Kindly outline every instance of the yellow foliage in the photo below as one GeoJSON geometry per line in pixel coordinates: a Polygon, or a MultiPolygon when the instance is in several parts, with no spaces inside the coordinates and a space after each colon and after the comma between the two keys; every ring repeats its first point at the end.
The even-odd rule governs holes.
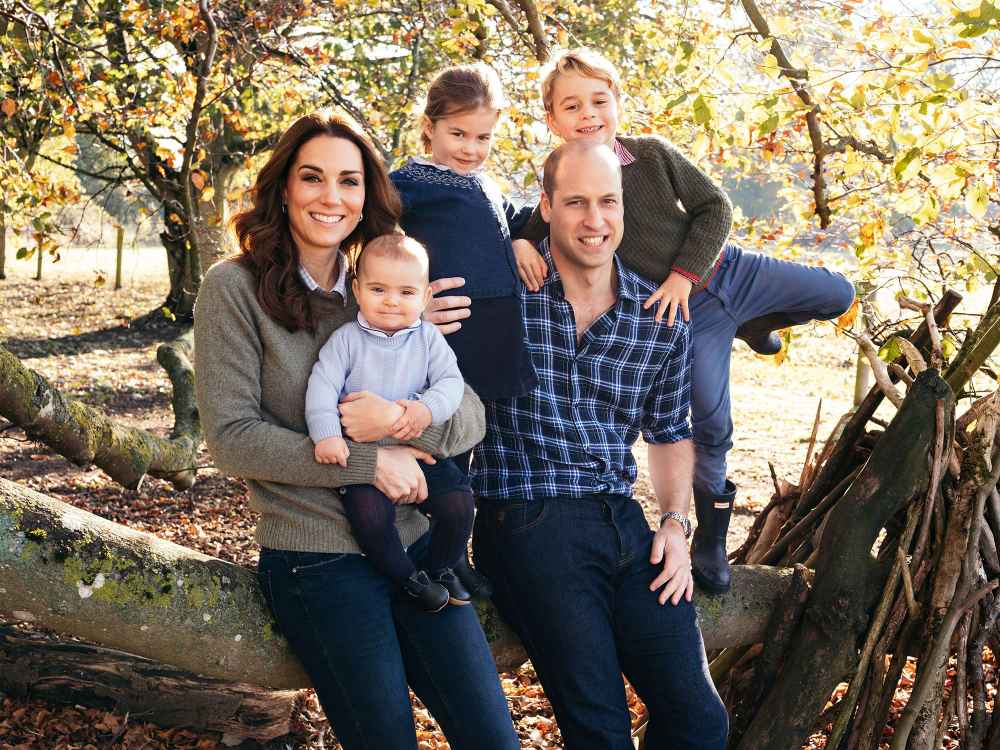
{"type": "Polygon", "coordinates": [[[852,328],[858,315],[860,308],[860,302],[856,297],[850,308],[834,322],[838,333],[842,334],[852,328]]]}
{"type": "Polygon", "coordinates": [[[965,204],[967,210],[974,218],[981,219],[985,214],[989,200],[989,191],[985,181],[977,181],[973,187],[967,192],[965,204]]]}

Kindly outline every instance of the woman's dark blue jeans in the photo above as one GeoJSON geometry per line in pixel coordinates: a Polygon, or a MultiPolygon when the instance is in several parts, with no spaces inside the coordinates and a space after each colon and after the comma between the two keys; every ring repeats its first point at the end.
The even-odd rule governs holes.
{"type": "MultiPolygon", "coordinates": [[[[426,614],[361,555],[283,551],[264,548],[261,552],[258,573],[265,595],[282,632],[305,667],[335,733],[345,750],[416,750],[417,743],[408,683],[430,711],[455,750],[516,750],[519,746],[491,654],[473,607],[450,606],[438,613],[426,614]]],[[[429,533],[408,549],[418,567],[427,551],[429,533]]]]}

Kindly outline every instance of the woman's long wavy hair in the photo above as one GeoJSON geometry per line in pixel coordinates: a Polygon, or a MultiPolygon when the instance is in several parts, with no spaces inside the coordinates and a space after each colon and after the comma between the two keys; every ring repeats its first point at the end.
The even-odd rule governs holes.
{"type": "Polygon", "coordinates": [[[369,239],[395,231],[401,211],[400,197],[389,179],[383,162],[370,138],[348,117],[335,113],[314,113],[298,119],[281,137],[267,162],[258,174],[252,193],[252,207],[234,217],[233,223],[240,249],[237,261],[252,271],[257,281],[257,300],[268,315],[291,332],[302,330],[315,331],[315,325],[308,302],[308,290],[299,275],[299,253],[290,233],[288,218],[283,209],[283,194],[289,172],[301,147],[314,137],[326,135],[348,140],[359,148],[363,161],[365,193],[362,220],[340,246],[351,258],[369,239]]]}

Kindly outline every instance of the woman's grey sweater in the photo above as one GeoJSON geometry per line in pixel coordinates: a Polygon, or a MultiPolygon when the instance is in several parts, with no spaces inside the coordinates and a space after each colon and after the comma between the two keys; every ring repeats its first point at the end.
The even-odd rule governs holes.
{"type": "MultiPolygon", "coordinates": [[[[320,348],[335,329],[357,317],[357,305],[349,290],[345,300],[338,294],[310,293],[309,302],[317,325],[314,333],[303,330],[292,333],[270,318],[259,305],[255,293],[255,281],[250,271],[234,261],[222,261],[207,271],[201,286],[195,312],[195,362],[197,399],[206,442],[219,471],[248,481],[251,505],[260,515],[255,537],[262,546],[283,550],[359,553],[335,488],[350,484],[374,483],[377,449],[375,445],[351,443],[347,468],[316,463],[304,416],[306,385],[320,348]]],[[[484,436],[483,405],[468,387],[458,412],[446,423],[428,428],[414,445],[436,455],[452,456],[474,447],[484,436]]],[[[412,543],[427,530],[427,520],[411,505],[400,505],[395,522],[404,546],[412,543]]]]}

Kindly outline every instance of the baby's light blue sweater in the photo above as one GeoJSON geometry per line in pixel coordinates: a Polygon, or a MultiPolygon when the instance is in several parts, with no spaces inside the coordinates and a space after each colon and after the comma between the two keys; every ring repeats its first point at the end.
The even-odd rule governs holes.
{"type": "Polygon", "coordinates": [[[418,327],[397,332],[391,336],[364,326],[356,320],[339,327],[322,347],[310,376],[306,395],[305,416],[310,436],[314,442],[330,437],[342,435],[338,405],[341,397],[347,393],[366,390],[389,400],[405,399],[420,400],[429,408],[435,425],[446,421],[455,413],[463,397],[464,384],[454,353],[438,329],[425,321],[418,327]]]}

